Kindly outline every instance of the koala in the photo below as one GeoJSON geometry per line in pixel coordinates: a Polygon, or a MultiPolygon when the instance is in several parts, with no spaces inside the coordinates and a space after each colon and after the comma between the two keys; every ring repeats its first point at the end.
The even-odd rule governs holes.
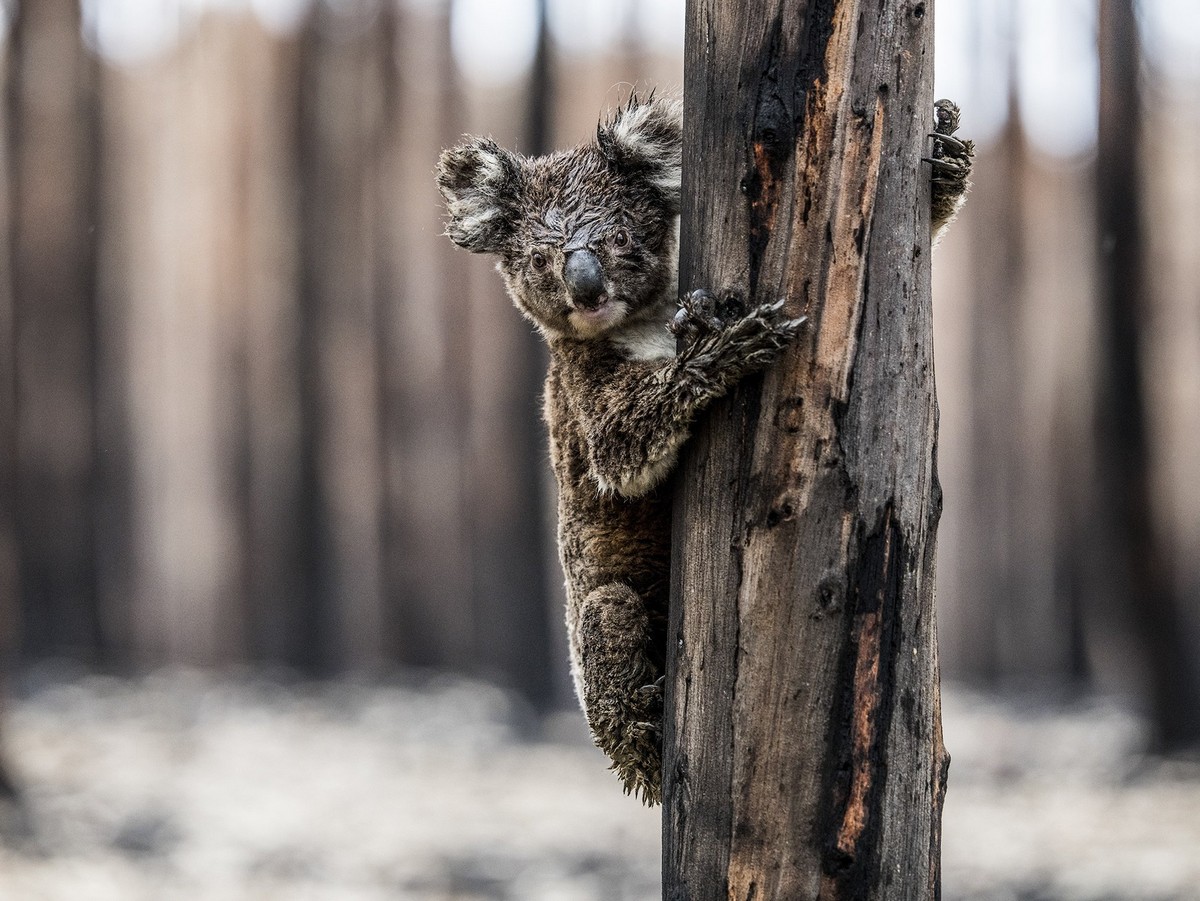
{"type": "Polygon", "coordinates": [[[935,247],[964,204],[970,185],[969,179],[974,155],[973,141],[953,137],[959,128],[961,113],[959,107],[950,100],[943,99],[935,102],[935,130],[928,135],[934,139],[932,156],[922,158],[932,166],[931,224],[932,242],[935,247]]]}
{"type": "MultiPolygon", "coordinates": [[[[445,234],[461,248],[498,257],[497,268],[516,307],[539,329],[551,352],[544,393],[544,411],[558,493],[558,546],[567,589],[566,617],[573,682],[596,743],[606,753],[625,788],[650,805],[661,800],[661,750],[672,501],[668,479],[697,414],[748,374],[767,366],[779,357],[804,321],[783,316],[782,301],[747,309],[735,292],[694,291],[680,302],[677,283],[678,225],[681,201],[682,121],[679,101],[655,96],[634,97],[597,127],[596,138],[576,148],[527,159],[478,136],[441,153],[436,178],[449,215],[445,234]]],[[[957,108],[938,108],[933,187],[939,229],[958,210],[969,170],[971,147],[948,136],[957,125],[957,108]]]]}

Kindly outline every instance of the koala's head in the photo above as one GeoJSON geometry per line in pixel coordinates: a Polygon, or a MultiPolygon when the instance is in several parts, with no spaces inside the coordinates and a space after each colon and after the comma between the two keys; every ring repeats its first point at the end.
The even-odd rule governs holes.
{"type": "Polygon", "coordinates": [[[661,300],[674,284],[676,261],[676,220],[680,208],[681,108],[678,101],[663,98],[640,100],[633,98],[610,119],[599,124],[595,140],[571,150],[529,160],[502,148],[488,138],[473,138],[441,154],[437,179],[449,216],[446,233],[459,247],[499,256],[498,268],[517,307],[548,333],[587,338],[599,336],[661,300]]]}

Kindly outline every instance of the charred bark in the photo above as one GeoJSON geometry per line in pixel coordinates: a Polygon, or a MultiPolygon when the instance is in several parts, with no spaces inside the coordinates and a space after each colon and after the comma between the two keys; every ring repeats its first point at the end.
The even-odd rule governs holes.
{"type": "Polygon", "coordinates": [[[935,533],[941,503],[935,461],[937,413],[933,382],[929,264],[929,173],[921,165],[932,108],[932,2],[885,0],[878,11],[851,0],[776,0],[751,15],[735,4],[699,0],[688,5],[685,74],[685,158],[681,288],[740,286],[755,304],[786,296],[789,315],[807,314],[810,323],[784,361],[760,380],[746,383],[700,425],[677,484],[664,801],[664,899],[934,898],[940,889],[940,813],[948,760],[942,745],[933,592],[935,533]]]}

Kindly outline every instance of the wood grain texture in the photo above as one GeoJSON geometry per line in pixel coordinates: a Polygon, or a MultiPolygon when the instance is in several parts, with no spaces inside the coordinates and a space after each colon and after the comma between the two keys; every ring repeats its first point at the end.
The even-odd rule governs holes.
{"type": "Polygon", "coordinates": [[[688,4],[685,75],[685,161],[680,287],[738,287],[756,304],[786,296],[791,315],[808,315],[810,324],[782,364],[717,406],[697,430],[677,486],[664,803],[664,899],[682,899],[929,898],[938,895],[939,825],[944,776],[933,603],[934,539],[940,504],[935,465],[936,417],[932,364],[928,221],[929,175],[920,162],[932,118],[932,3],[915,0],[777,0],[757,6],[701,0],[688,4]]]}

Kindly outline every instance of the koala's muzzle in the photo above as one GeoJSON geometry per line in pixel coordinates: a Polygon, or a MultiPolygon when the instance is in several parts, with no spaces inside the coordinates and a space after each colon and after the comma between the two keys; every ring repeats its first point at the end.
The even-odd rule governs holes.
{"type": "Polygon", "coordinates": [[[589,309],[597,307],[605,300],[603,275],[603,271],[599,260],[593,252],[581,248],[568,254],[565,261],[563,276],[573,302],[578,306],[589,309]]]}

